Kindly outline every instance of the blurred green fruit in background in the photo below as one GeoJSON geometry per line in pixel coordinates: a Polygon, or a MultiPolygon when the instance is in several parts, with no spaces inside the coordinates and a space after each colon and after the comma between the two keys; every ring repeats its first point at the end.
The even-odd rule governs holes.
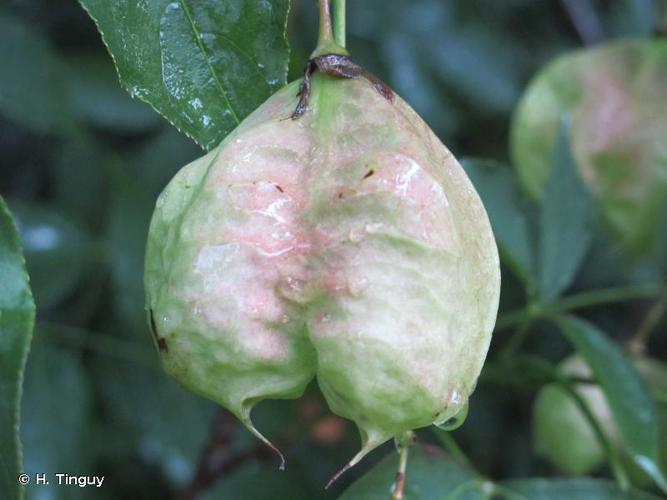
{"type": "MultiPolygon", "coordinates": [[[[533,409],[533,437],[537,452],[555,466],[561,472],[571,475],[587,475],[600,468],[606,461],[605,453],[592,427],[578,404],[565,388],[551,383],[540,390],[535,401],[533,409]]],[[[625,467],[634,483],[646,485],[650,481],[632,462],[625,452],[619,431],[602,389],[596,383],[581,383],[575,384],[575,390],[588,406],[611,445],[621,456],[625,467]]],[[[667,364],[651,358],[637,357],[633,363],[658,401],[664,401],[667,396],[667,364]]],[[[571,356],[558,365],[563,375],[586,379],[592,376],[590,369],[580,357],[571,356]]],[[[662,426],[661,441],[662,459],[664,463],[667,459],[667,409],[663,406],[660,413],[662,426]]]]}
{"type": "Polygon", "coordinates": [[[573,52],[558,58],[539,73],[527,90],[515,114],[511,132],[511,152],[522,184],[532,197],[541,198],[548,175],[558,132],[559,119],[568,115],[572,121],[571,145],[581,176],[598,201],[602,216],[610,232],[636,256],[650,253],[667,197],[667,51],[667,40],[623,40],[573,52]]]}

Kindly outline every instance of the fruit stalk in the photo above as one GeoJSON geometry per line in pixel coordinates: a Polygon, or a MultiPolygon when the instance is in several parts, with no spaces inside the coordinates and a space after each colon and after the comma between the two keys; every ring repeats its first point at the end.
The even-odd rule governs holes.
{"type": "Polygon", "coordinates": [[[404,500],[404,490],[408,457],[409,447],[415,442],[415,435],[411,430],[405,433],[398,439],[396,441],[399,454],[399,465],[397,470],[396,477],[392,494],[392,500],[404,500]]]}
{"type": "Polygon", "coordinates": [[[334,23],[332,23],[331,8],[332,0],[319,0],[319,29],[317,46],[311,55],[311,60],[323,55],[329,54],[348,55],[344,47],[345,37],[345,8],[344,1],[336,0],[334,5],[336,17],[335,20],[336,37],[334,39],[334,23]],[[343,43],[337,43],[341,35],[343,43]]]}
{"type": "Polygon", "coordinates": [[[346,43],[346,0],[332,0],[333,5],[334,17],[333,29],[335,42],[342,47],[345,47],[346,43]]]}

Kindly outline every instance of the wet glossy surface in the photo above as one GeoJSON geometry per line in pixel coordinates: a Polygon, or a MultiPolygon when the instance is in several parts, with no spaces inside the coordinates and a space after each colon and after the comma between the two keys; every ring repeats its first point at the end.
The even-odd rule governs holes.
{"type": "Polygon", "coordinates": [[[82,4],[96,21],[106,44],[115,60],[123,86],[134,96],[147,102],[180,130],[206,149],[214,147],[273,92],[284,84],[287,72],[288,46],[284,35],[288,8],[287,0],[264,1],[258,0],[227,0],[223,2],[211,0],[144,0],[129,2],[102,0],[83,0],[82,4]]]}
{"type": "Polygon", "coordinates": [[[258,399],[298,396],[315,375],[332,410],[358,423],[365,446],[354,462],[377,445],[409,429],[447,422],[465,408],[485,357],[495,319],[499,290],[498,254],[485,211],[462,168],[419,117],[398,97],[392,102],[382,97],[367,80],[334,80],[316,74],[308,111],[292,121],[298,81],[279,92],[247,119],[218,149],[183,169],[162,194],[152,223],[146,265],[147,306],[156,311],[157,327],[170,349],[162,354],[166,368],[195,389],[231,408],[242,418],[258,399]]]}

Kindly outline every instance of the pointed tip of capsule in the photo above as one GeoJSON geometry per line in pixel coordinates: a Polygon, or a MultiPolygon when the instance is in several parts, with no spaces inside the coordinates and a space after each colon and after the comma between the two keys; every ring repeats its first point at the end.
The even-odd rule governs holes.
{"type": "Polygon", "coordinates": [[[337,472],[332,477],[325,486],[325,490],[327,490],[347,471],[356,465],[370,452],[389,439],[388,437],[381,433],[370,433],[363,432],[362,434],[366,436],[366,440],[361,449],[350,461],[337,472]]]}
{"type": "Polygon", "coordinates": [[[327,490],[337,481],[339,477],[343,475],[346,471],[350,469],[354,465],[350,462],[347,463],[347,464],[334,474],[331,478],[327,483],[324,489],[327,490]]]}
{"type": "Polygon", "coordinates": [[[279,470],[284,472],[286,460],[283,454],[277,446],[276,446],[255,428],[250,418],[250,410],[248,409],[244,414],[242,421],[248,430],[274,451],[279,457],[280,461],[279,470]]]}

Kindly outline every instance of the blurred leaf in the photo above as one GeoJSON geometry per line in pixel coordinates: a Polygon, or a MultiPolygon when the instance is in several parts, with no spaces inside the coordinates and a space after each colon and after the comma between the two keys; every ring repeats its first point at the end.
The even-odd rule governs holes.
{"type": "Polygon", "coordinates": [[[39,132],[70,132],[73,126],[73,122],[66,85],[66,76],[56,55],[38,31],[25,24],[21,20],[0,11],[0,52],[3,56],[0,77],[0,114],[32,130],[39,132]]]}
{"type": "Polygon", "coordinates": [[[0,196],[0,393],[0,489],[8,500],[18,499],[22,497],[17,480],[18,475],[21,471],[21,447],[19,435],[20,405],[24,369],[32,335],[35,315],[35,309],[25,268],[25,264],[16,228],[4,200],[0,196]]]}
{"type": "Polygon", "coordinates": [[[542,206],[540,222],[540,278],[539,285],[540,295],[543,301],[549,302],[556,298],[569,286],[585,256],[592,238],[593,226],[592,204],[589,193],[579,178],[575,162],[570,149],[570,121],[563,119],[553,158],[551,171],[547,180],[542,206]]]}
{"type": "Polygon", "coordinates": [[[488,110],[489,108],[497,112],[508,112],[520,96],[520,88],[517,76],[520,57],[513,46],[508,46],[502,51],[497,50],[498,45],[504,43],[491,31],[481,26],[473,27],[463,26],[459,23],[453,23],[449,28],[435,31],[435,43],[424,44],[433,63],[434,71],[438,73],[444,82],[451,85],[471,102],[488,110]]]}
{"type": "Polygon", "coordinates": [[[81,277],[83,268],[90,251],[89,240],[77,225],[53,208],[20,202],[11,204],[16,215],[17,225],[25,252],[27,264],[36,301],[40,308],[50,307],[62,300],[70,293],[81,277]]]}
{"type": "Polygon", "coordinates": [[[25,471],[33,477],[37,473],[45,473],[50,485],[36,485],[31,480],[27,497],[36,499],[63,500],[83,498],[85,494],[83,488],[58,486],[54,473],[66,473],[77,475],[94,473],[90,459],[91,440],[89,434],[92,409],[90,387],[79,353],[50,345],[47,337],[53,333],[53,329],[37,328],[35,342],[26,369],[22,432],[25,448],[25,471]]]}
{"type": "MultiPolygon", "coordinates": [[[[458,107],[450,94],[442,91],[442,84],[433,77],[430,61],[414,56],[422,50],[414,37],[409,34],[398,32],[388,32],[381,48],[383,58],[389,62],[390,76],[393,87],[425,120],[433,130],[441,136],[449,136],[455,133],[460,126],[462,118],[458,107]]],[[[374,62],[359,58],[358,61],[363,61],[365,65],[374,62]]]]}
{"type": "Polygon", "coordinates": [[[234,0],[223,2],[212,0],[158,0],[151,2],[136,2],[129,0],[80,0],[83,6],[95,21],[115,62],[122,84],[132,95],[148,102],[180,130],[206,149],[214,147],[246,116],[286,82],[288,49],[285,37],[288,0],[234,0]]]}
{"type": "Polygon", "coordinates": [[[142,180],[150,195],[156,198],[179,169],[201,156],[201,150],[195,145],[172,127],[165,127],[161,132],[147,141],[130,157],[128,162],[131,169],[131,174],[142,180]]]}
{"type": "Polygon", "coordinates": [[[526,391],[532,391],[538,389],[547,383],[555,381],[556,375],[556,369],[554,365],[548,361],[537,356],[526,354],[516,354],[510,357],[504,356],[497,360],[487,360],[484,366],[481,376],[481,380],[494,382],[498,384],[507,385],[526,391]]]}
{"type": "Polygon", "coordinates": [[[611,3],[610,7],[609,24],[610,30],[616,37],[631,36],[653,36],[660,18],[657,4],[655,0],[616,0],[611,3]]]}
{"type": "Polygon", "coordinates": [[[321,489],[315,490],[308,488],[302,471],[295,467],[293,463],[283,471],[278,470],[274,461],[268,460],[264,462],[250,462],[222,479],[219,485],[213,487],[202,496],[201,500],[214,500],[230,498],[236,500],[254,500],[258,499],[267,500],[311,499],[322,496],[321,489]]]}
{"type": "Polygon", "coordinates": [[[655,404],[645,383],[629,360],[608,338],[605,334],[589,323],[573,317],[561,317],[557,321],[563,333],[586,361],[603,390],[630,456],[646,473],[650,475],[663,490],[667,493],[667,478],[660,468],[659,431],[659,418],[655,404]]]}
{"type": "MultiPolygon", "coordinates": [[[[182,388],[163,371],[157,362],[149,366],[108,358],[99,358],[96,362],[95,381],[98,393],[113,430],[133,447],[132,451],[148,464],[158,465],[166,477],[175,485],[181,485],[190,480],[207,439],[216,408],[214,404],[182,388]]],[[[113,449],[109,454],[113,459],[122,454],[113,449]]],[[[148,347],[151,343],[149,334],[145,332],[145,342],[148,347]]],[[[110,482],[122,482],[122,478],[110,478],[110,482]]]]}
{"type": "Polygon", "coordinates": [[[146,318],[143,282],[145,248],[149,224],[155,201],[142,185],[133,180],[123,169],[118,168],[112,195],[107,232],[114,289],[114,302],[118,315],[124,322],[128,334],[133,335],[148,333],[146,318]]]}
{"type": "MultiPolygon", "coordinates": [[[[459,499],[488,499],[490,495],[485,488],[485,481],[474,472],[459,464],[437,447],[416,445],[410,448],[406,474],[405,493],[406,500],[439,500],[444,498],[459,499]]],[[[393,452],[343,493],[340,500],[385,500],[390,497],[398,465],[398,454],[393,452]]]]}
{"type": "Polygon", "coordinates": [[[99,235],[106,215],[108,191],[107,167],[109,163],[109,159],[105,151],[88,136],[69,140],[64,143],[50,166],[51,172],[51,187],[54,197],[54,201],[63,212],[80,226],[85,227],[91,232],[99,235]]]}
{"type": "Polygon", "coordinates": [[[531,288],[535,280],[535,253],[528,220],[525,214],[526,208],[515,182],[512,172],[500,164],[490,160],[472,159],[463,159],[462,164],[481,197],[491,221],[500,252],[505,262],[515,274],[519,277],[531,288]]]}
{"type": "Polygon", "coordinates": [[[532,479],[514,479],[501,483],[507,500],[560,500],[564,499],[573,500],[657,500],[658,497],[633,489],[629,491],[624,491],[616,484],[608,480],[594,479],[547,479],[536,478],[532,479]]]}
{"type": "Polygon", "coordinates": [[[69,72],[69,82],[71,90],[73,109],[79,119],[98,127],[104,127],[114,131],[139,132],[157,126],[160,122],[159,116],[146,104],[130,98],[118,84],[113,65],[106,57],[92,53],[85,53],[81,52],[69,56],[66,61],[69,72]]]}

